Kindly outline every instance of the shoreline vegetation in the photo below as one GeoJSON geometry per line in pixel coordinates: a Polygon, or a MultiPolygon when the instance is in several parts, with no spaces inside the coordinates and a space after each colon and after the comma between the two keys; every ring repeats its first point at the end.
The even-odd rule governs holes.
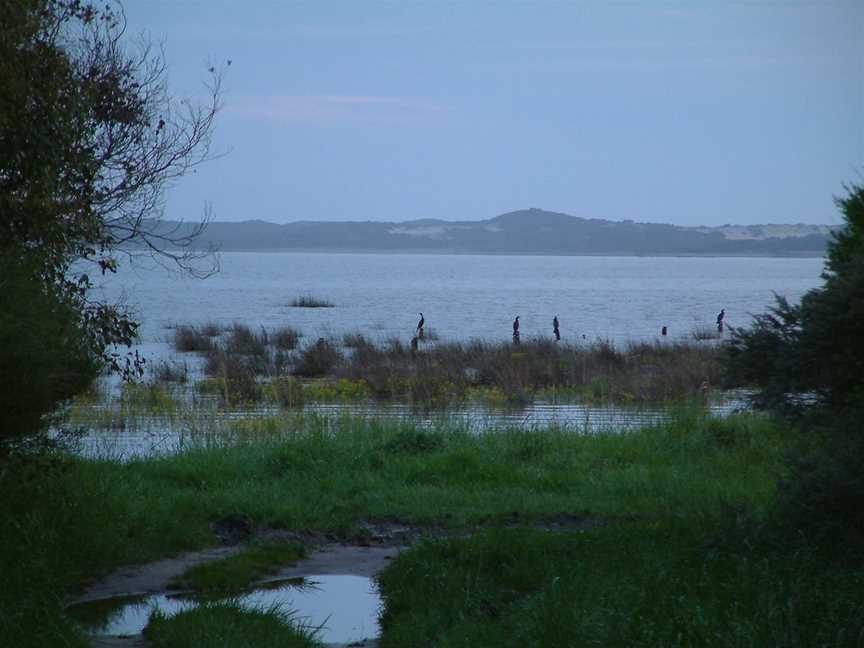
{"type": "MultiPolygon", "coordinates": [[[[863,629],[860,598],[862,575],[798,547],[790,557],[784,550],[790,538],[753,545],[737,541],[735,529],[766,521],[791,435],[764,415],[747,413],[716,420],[697,407],[680,411],[673,421],[634,431],[586,436],[550,429],[527,431],[517,428],[476,435],[452,427],[421,431],[415,424],[315,417],[186,450],[174,455],[120,462],[50,453],[37,458],[24,454],[11,457],[15,470],[0,472],[0,510],[8,524],[0,538],[2,569],[0,633],[12,645],[87,645],[87,640],[62,611],[72,593],[117,567],[219,544],[213,525],[227,516],[247,520],[250,528],[312,531],[351,544],[369,544],[368,522],[395,521],[418,530],[413,544],[379,578],[384,602],[382,646],[432,645],[512,646],[539,645],[668,645],[677,641],[692,645],[852,645],[863,629]],[[550,522],[565,517],[596,520],[600,523],[571,531],[550,522]]],[[[156,617],[147,635],[159,646],[188,645],[186,612],[171,619],[156,617]]],[[[268,558],[229,561],[231,575],[198,573],[187,576],[208,590],[244,581],[243,564],[261,574],[268,558]]],[[[195,623],[195,638],[220,631],[219,612],[194,613],[214,616],[209,630],[195,623]]],[[[298,557],[301,550],[293,546],[283,551],[270,547],[275,562],[298,557]]]]}
{"type": "MultiPolygon", "coordinates": [[[[442,406],[472,399],[494,404],[524,404],[538,398],[579,400],[596,403],[639,404],[680,402],[693,399],[702,400],[725,389],[743,386],[729,381],[722,364],[723,346],[711,331],[695,335],[693,340],[631,343],[619,346],[604,340],[574,344],[542,340],[527,340],[518,345],[480,341],[459,342],[437,341],[437,335],[430,335],[415,348],[396,337],[376,343],[360,332],[345,335],[339,340],[320,338],[301,346],[302,333],[290,327],[258,332],[239,322],[213,333],[215,324],[177,326],[174,331],[174,349],[181,353],[197,352],[203,356],[203,378],[197,382],[198,391],[220,395],[225,405],[254,404],[268,399],[287,407],[300,406],[308,400],[369,398],[405,400],[415,405],[442,406]]],[[[187,379],[188,365],[162,363],[153,371],[156,380],[183,382],[187,379]]]]}

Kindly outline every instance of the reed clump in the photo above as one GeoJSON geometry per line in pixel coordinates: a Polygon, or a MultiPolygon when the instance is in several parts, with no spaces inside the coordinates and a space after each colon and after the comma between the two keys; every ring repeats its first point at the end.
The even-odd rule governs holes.
{"type": "Polygon", "coordinates": [[[668,345],[644,343],[630,344],[621,349],[606,341],[584,346],[563,345],[550,341],[528,341],[516,348],[510,345],[479,342],[441,344],[414,354],[398,341],[379,347],[369,344],[358,347],[352,355],[337,371],[337,375],[354,380],[363,379],[374,394],[386,397],[410,396],[415,402],[459,399],[472,388],[488,388],[500,391],[510,401],[528,400],[541,392],[568,391],[583,398],[630,402],[642,402],[679,400],[701,395],[723,386],[724,377],[719,348],[683,343],[668,345]]]}
{"type": "Polygon", "coordinates": [[[267,331],[262,327],[259,333],[254,332],[249,326],[235,322],[228,332],[224,347],[228,353],[235,354],[261,356],[266,354],[269,338],[267,331]]]}
{"type": "Polygon", "coordinates": [[[319,338],[317,342],[304,349],[293,371],[294,375],[311,378],[327,376],[333,372],[337,366],[344,362],[344,356],[334,343],[323,338],[319,338]]]}
{"type": "Polygon", "coordinates": [[[289,305],[292,307],[305,308],[330,308],[335,307],[335,304],[324,299],[319,298],[307,293],[297,297],[292,300],[289,305]]]}
{"type": "Polygon", "coordinates": [[[285,326],[274,331],[270,337],[271,342],[277,349],[286,350],[294,350],[298,345],[301,334],[298,330],[288,326],[285,326]]]}
{"type": "Polygon", "coordinates": [[[179,352],[208,352],[214,347],[213,336],[208,335],[205,331],[197,327],[189,325],[180,325],[175,328],[173,339],[175,349],[179,352]]]}

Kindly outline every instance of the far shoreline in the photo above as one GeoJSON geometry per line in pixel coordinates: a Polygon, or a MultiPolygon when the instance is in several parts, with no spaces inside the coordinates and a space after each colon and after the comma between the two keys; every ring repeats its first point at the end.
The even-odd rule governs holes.
{"type": "MultiPolygon", "coordinates": [[[[438,249],[430,250],[402,249],[337,248],[229,248],[213,250],[217,253],[293,254],[352,254],[375,255],[452,256],[558,257],[619,257],[668,258],[775,258],[779,259],[798,258],[824,258],[824,252],[810,251],[794,251],[769,254],[762,252],[705,253],[691,252],[663,252],[641,253],[621,251],[617,252],[599,252],[595,253],[579,252],[570,253],[529,251],[521,252],[492,252],[438,249]]],[[[196,252],[207,252],[207,250],[196,250],[196,252]]]]}

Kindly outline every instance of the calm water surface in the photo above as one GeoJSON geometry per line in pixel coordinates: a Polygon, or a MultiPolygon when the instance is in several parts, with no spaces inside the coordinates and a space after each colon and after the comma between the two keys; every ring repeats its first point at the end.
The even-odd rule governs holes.
{"type": "MultiPolygon", "coordinates": [[[[558,315],[564,342],[593,341],[601,337],[622,345],[629,341],[658,340],[662,325],[669,328],[669,339],[690,339],[695,328],[713,328],[717,312],[724,307],[728,325],[747,326],[752,313],[764,312],[776,292],[794,300],[821,283],[822,258],[555,257],[551,256],[403,255],[282,253],[226,253],[221,256],[221,272],[205,280],[196,280],[152,266],[127,266],[100,289],[105,298],[125,301],[142,321],[140,349],[153,367],[159,359],[178,358],[168,341],[176,324],[215,322],[226,325],[236,321],[272,329],[289,324],[303,333],[302,346],[324,336],[340,340],[343,334],[359,332],[378,342],[395,336],[407,342],[414,333],[419,311],[425,314],[427,328],[444,340],[510,340],[512,318],[520,314],[522,338],[551,337],[551,317],[558,315]],[[335,303],[333,308],[295,308],[288,305],[296,297],[308,294],[335,303]]],[[[429,428],[444,421],[478,431],[517,427],[536,428],[552,424],[585,433],[624,430],[656,423],[670,416],[666,409],[537,402],[518,409],[471,405],[436,413],[417,411],[401,403],[308,404],[306,414],[404,420],[429,428]]],[[[135,456],[174,451],[202,434],[184,422],[152,418],[109,431],[93,430],[82,440],[84,453],[135,456]]],[[[258,412],[224,412],[198,426],[207,430],[230,427],[231,419],[274,415],[265,408],[258,412]]],[[[737,396],[712,405],[713,412],[722,416],[744,404],[737,396]]],[[[196,373],[202,358],[184,353],[181,359],[196,373]]]]}
{"type": "Polygon", "coordinates": [[[551,336],[552,316],[558,315],[564,340],[607,338],[616,341],[654,339],[665,324],[671,337],[688,337],[695,327],[712,326],[717,313],[725,307],[727,323],[733,326],[748,325],[750,313],[764,312],[775,292],[794,300],[820,283],[821,258],[536,257],[531,256],[323,254],[306,253],[222,253],[221,272],[205,280],[185,278],[151,266],[126,267],[102,289],[105,296],[114,299],[122,296],[141,318],[143,342],[162,342],[169,333],[165,328],[178,323],[241,322],[268,327],[287,325],[300,329],[308,339],[359,331],[376,340],[396,336],[408,341],[422,310],[428,327],[444,339],[509,340],[513,317],[520,315],[522,337],[551,336]],[[288,306],[292,299],[305,293],[334,302],[335,308],[307,309],[288,306]]]}

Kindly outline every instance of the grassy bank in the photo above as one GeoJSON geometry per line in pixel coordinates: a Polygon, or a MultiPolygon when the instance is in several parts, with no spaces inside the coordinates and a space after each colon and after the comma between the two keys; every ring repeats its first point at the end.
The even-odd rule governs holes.
{"type": "MultiPolygon", "coordinates": [[[[682,526],[692,531],[667,547],[673,557],[696,543],[703,530],[719,522],[727,505],[746,506],[758,512],[770,502],[785,446],[782,434],[766,419],[745,414],[722,421],[706,418],[696,409],[665,425],[620,435],[583,436],[554,429],[471,435],[457,428],[426,432],[409,425],[343,419],[297,418],[294,427],[279,427],[266,420],[248,422],[245,435],[235,436],[234,443],[188,450],[179,455],[124,463],[51,456],[7,462],[0,472],[0,506],[5,524],[1,536],[0,635],[14,637],[19,645],[50,645],[65,636],[72,646],[79,638],[60,613],[67,593],[119,564],[143,561],[215,543],[208,524],[229,515],[244,515],[256,526],[327,531],[349,538],[363,536],[362,520],[385,518],[441,529],[475,529],[514,523],[541,527],[560,514],[597,516],[609,525],[567,538],[619,537],[610,529],[647,529],[661,538],[682,526]]],[[[402,627],[399,586],[387,581],[390,627],[402,627]]],[[[616,545],[629,553],[638,552],[641,532],[622,531],[616,545]]],[[[595,560],[614,562],[612,553],[595,560]]],[[[734,593],[733,580],[724,585],[734,593]]]]}
{"type": "Polygon", "coordinates": [[[801,549],[780,553],[752,547],[725,552],[706,541],[718,526],[687,516],[675,519],[640,521],[611,525],[580,534],[508,529],[489,530],[471,537],[424,543],[403,556],[384,572],[380,580],[387,608],[383,620],[383,647],[426,646],[444,647],[663,646],[741,646],[764,647],[861,646],[864,639],[864,575],[833,566],[801,549]]]}

